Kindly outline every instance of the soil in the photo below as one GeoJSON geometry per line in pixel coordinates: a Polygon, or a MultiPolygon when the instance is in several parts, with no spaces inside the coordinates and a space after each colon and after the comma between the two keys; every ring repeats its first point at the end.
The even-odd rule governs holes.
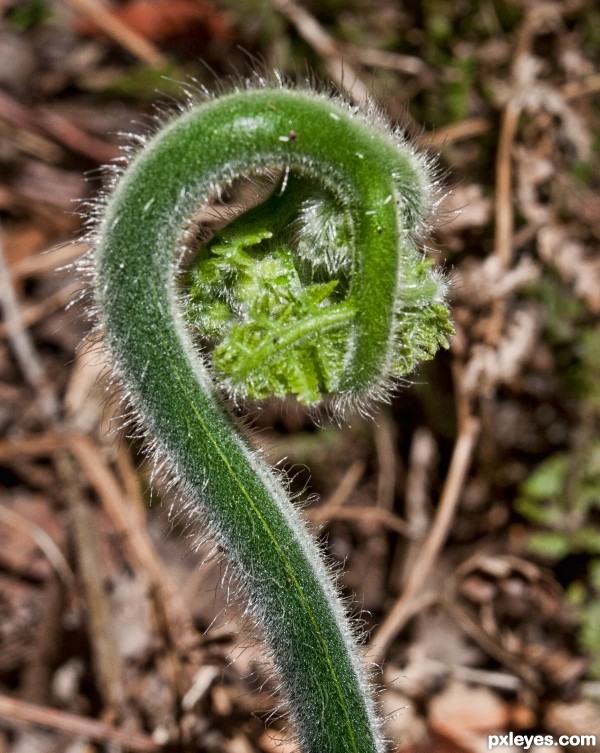
{"type": "Polygon", "coordinates": [[[178,513],[172,493],[155,474],[134,429],[122,429],[106,360],[84,343],[95,322],[81,290],[86,216],[103,183],[101,166],[119,157],[124,134],[147,132],[157,111],[184,99],[182,81],[194,88],[225,89],[253,71],[279,70],[292,81],[319,80],[343,90],[356,101],[372,96],[415,143],[439,161],[440,197],[426,251],[447,273],[455,332],[449,349],[424,366],[385,404],[340,426],[289,401],[248,407],[254,443],[290,474],[311,524],[340,572],[340,586],[364,629],[364,655],[373,667],[391,750],[401,753],[480,753],[495,741],[508,753],[527,746],[515,736],[526,735],[531,753],[600,750],[600,136],[600,8],[591,0],[396,3],[392,0],[233,2],[225,0],[0,0],[0,463],[0,753],[127,751],[174,753],[289,753],[297,748],[259,636],[237,600],[229,601],[226,565],[178,513]]]}

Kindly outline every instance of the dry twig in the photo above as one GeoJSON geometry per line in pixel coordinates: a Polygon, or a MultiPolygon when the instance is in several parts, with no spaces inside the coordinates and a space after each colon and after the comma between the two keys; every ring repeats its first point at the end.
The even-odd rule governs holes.
{"type": "Polygon", "coordinates": [[[72,588],[75,582],[75,576],[61,550],[45,530],[13,509],[5,505],[0,505],[0,521],[9,526],[26,534],[44,554],[67,588],[72,588]]]}
{"type": "Polygon", "coordinates": [[[142,62],[157,68],[165,68],[168,64],[168,58],[161,53],[150,41],[140,35],[114,16],[101,0],[63,0],[78,12],[88,17],[112,39],[142,62]]]}
{"type": "Polygon", "coordinates": [[[450,144],[480,136],[490,131],[492,126],[491,122],[487,119],[482,117],[472,117],[440,128],[430,132],[424,132],[418,139],[420,146],[429,149],[440,149],[450,144]]]}
{"type": "Polygon", "coordinates": [[[30,337],[25,329],[21,309],[16,294],[12,286],[10,271],[4,256],[1,231],[0,232],[0,306],[4,314],[4,329],[20,368],[27,381],[36,392],[43,415],[52,420],[58,417],[59,411],[59,405],[53,390],[49,384],[30,337]]]}
{"type": "Polygon", "coordinates": [[[372,637],[373,653],[373,661],[381,661],[390,644],[412,614],[412,602],[419,594],[433,568],[448,534],[456,509],[471,460],[472,454],[479,430],[479,421],[471,415],[463,420],[460,426],[447,476],[430,533],[427,537],[409,575],[403,592],[372,637]]]}
{"type": "Polygon", "coordinates": [[[151,736],[118,728],[102,721],[98,721],[74,714],[33,704],[0,694],[0,717],[10,724],[29,724],[62,731],[71,735],[107,744],[119,745],[128,750],[144,753],[157,753],[161,748],[151,736]]]}
{"type": "Polygon", "coordinates": [[[144,574],[150,579],[162,620],[166,624],[172,645],[177,646],[180,650],[197,644],[197,634],[190,615],[165,571],[147,534],[144,522],[139,519],[139,514],[132,504],[124,503],[124,492],[103,459],[99,450],[88,437],[77,437],[69,441],[70,449],[97,493],[116,528],[123,537],[132,556],[144,574]]]}
{"type": "Polygon", "coordinates": [[[4,91],[0,91],[0,118],[21,129],[26,128],[44,134],[71,150],[101,164],[112,160],[119,153],[116,147],[98,138],[87,133],[62,116],[46,108],[41,109],[29,108],[20,103],[4,91]]]}
{"type": "Polygon", "coordinates": [[[376,523],[384,526],[409,538],[412,534],[409,524],[397,515],[381,507],[327,507],[309,511],[309,518],[314,522],[321,522],[334,519],[341,520],[352,520],[364,522],[376,523]]]}
{"type": "Polygon", "coordinates": [[[394,503],[397,474],[397,463],[394,433],[392,423],[387,414],[381,413],[376,427],[374,436],[379,466],[377,492],[377,506],[383,509],[392,510],[394,503]]]}
{"type": "Polygon", "coordinates": [[[288,19],[296,28],[301,37],[322,57],[328,72],[334,82],[351,96],[357,103],[364,103],[371,97],[368,88],[352,65],[343,59],[342,54],[336,42],[306,9],[293,0],[273,0],[274,5],[278,11],[288,19]]]}

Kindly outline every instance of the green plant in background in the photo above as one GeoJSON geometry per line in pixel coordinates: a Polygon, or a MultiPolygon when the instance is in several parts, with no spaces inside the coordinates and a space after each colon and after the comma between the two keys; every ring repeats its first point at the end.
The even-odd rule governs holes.
{"type": "Polygon", "coordinates": [[[189,510],[202,515],[221,546],[272,654],[304,753],[374,753],[385,748],[370,689],[361,669],[352,630],[317,545],[305,529],[283,486],[238,430],[220,394],[223,385],[240,396],[293,395],[309,406],[325,398],[343,406],[366,406],[446,342],[451,329],[444,300],[445,283],[425,259],[417,241],[434,202],[431,169],[370,105],[365,112],[329,95],[258,83],[259,87],[237,90],[192,106],[148,139],[113,185],[101,207],[93,236],[95,251],[95,295],[101,327],[117,373],[159,456],[179,484],[189,510]],[[254,176],[277,170],[282,177],[267,202],[239,216],[203,245],[190,269],[182,275],[181,259],[189,255],[190,224],[196,212],[243,176],[254,176]],[[192,340],[199,340],[209,350],[200,356],[192,340]]]}
{"type": "Polygon", "coordinates": [[[556,561],[571,554],[584,553],[600,556],[600,530],[593,522],[594,511],[600,510],[600,442],[593,442],[570,453],[556,453],[540,464],[523,484],[516,505],[517,511],[532,522],[547,529],[533,534],[530,539],[531,549],[556,561]]]}
{"type": "Polygon", "coordinates": [[[53,17],[53,9],[50,3],[45,0],[26,0],[7,11],[6,18],[9,23],[23,32],[41,25],[53,17]]]}
{"type": "Polygon", "coordinates": [[[556,453],[540,464],[522,486],[520,495],[516,502],[516,508],[518,512],[541,529],[530,537],[529,544],[532,551],[555,563],[573,555],[588,555],[587,577],[573,581],[566,592],[577,610],[580,624],[579,639],[582,648],[592,656],[590,672],[594,677],[600,677],[600,536],[600,528],[595,521],[600,513],[600,441],[596,440],[568,452],[556,453]]]}
{"type": "Polygon", "coordinates": [[[582,649],[591,655],[590,675],[600,678],[600,511],[600,444],[595,430],[600,414],[600,333],[594,323],[590,325],[584,306],[556,280],[549,276],[538,284],[536,294],[543,304],[545,312],[545,338],[552,347],[556,359],[563,391],[571,400],[579,420],[579,426],[572,446],[562,451],[554,453],[538,465],[522,485],[515,506],[516,511],[540,528],[529,539],[530,550],[556,564],[570,556],[579,555],[586,559],[587,569],[568,585],[567,594],[577,611],[579,623],[579,641],[582,649]]]}

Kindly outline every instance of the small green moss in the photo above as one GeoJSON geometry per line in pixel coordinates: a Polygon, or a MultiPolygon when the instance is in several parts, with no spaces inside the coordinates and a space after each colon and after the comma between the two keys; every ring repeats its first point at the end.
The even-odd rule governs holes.
{"type": "Polygon", "coordinates": [[[596,175],[596,166],[590,161],[582,161],[580,162],[576,162],[571,168],[571,175],[580,183],[588,187],[592,182],[596,175]]]}
{"type": "Polygon", "coordinates": [[[45,0],[25,0],[8,11],[5,17],[9,24],[17,28],[22,31],[27,31],[45,23],[51,19],[53,15],[53,10],[50,4],[45,0]]]}

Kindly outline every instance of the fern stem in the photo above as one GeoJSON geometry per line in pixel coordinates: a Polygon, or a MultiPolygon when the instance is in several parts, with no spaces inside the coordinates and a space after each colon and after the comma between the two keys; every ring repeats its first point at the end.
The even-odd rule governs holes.
{"type": "MultiPolygon", "coordinates": [[[[380,382],[382,371],[391,358],[399,263],[424,199],[423,181],[410,157],[388,136],[323,96],[281,89],[237,92],[205,103],[182,115],[160,131],[133,160],[112,192],[96,235],[96,298],[109,349],[132,402],[174,475],[181,480],[190,505],[201,508],[226,552],[274,657],[304,753],[381,753],[384,749],[372,698],[360,666],[351,631],[319,552],[276,478],[238,432],[184,326],[176,286],[177,258],[186,227],[196,208],[209,200],[216,190],[241,174],[275,166],[293,170],[330,192],[352,216],[355,249],[349,294],[354,313],[353,330],[341,386],[344,394],[361,394],[380,382]]],[[[350,305],[346,301],[332,308],[331,317],[349,318],[350,305]]]]}

